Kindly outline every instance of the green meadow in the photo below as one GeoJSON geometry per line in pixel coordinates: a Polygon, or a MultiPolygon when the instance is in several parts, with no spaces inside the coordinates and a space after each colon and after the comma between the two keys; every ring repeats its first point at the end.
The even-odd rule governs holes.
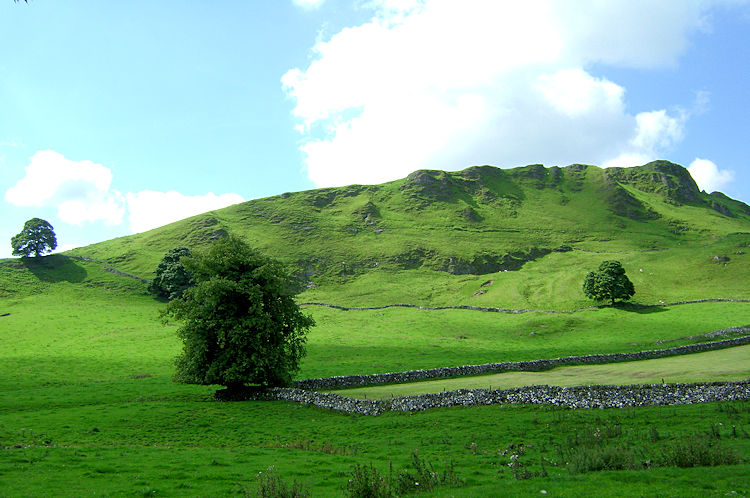
{"type": "Polygon", "coordinates": [[[726,349],[665,358],[599,365],[559,367],[548,371],[538,372],[508,372],[491,375],[466,377],[352,389],[341,389],[333,392],[339,395],[363,399],[386,399],[390,397],[442,392],[460,389],[502,389],[533,385],[569,386],[592,385],[613,385],[705,382],[720,381],[741,381],[750,378],[750,345],[726,349]]]}
{"type": "MultiPolygon", "coordinates": [[[[255,494],[258,473],[272,467],[285,481],[304,484],[317,496],[341,495],[355,465],[373,465],[383,475],[409,470],[413,451],[440,470],[452,464],[462,486],[436,488],[433,494],[449,496],[524,495],[541,491],[563,496],[649,492],[666,496],[694,496],[743,490],[750,431],[750,406],[747,401],[619,410],[575,411],[539,406],[497,406],[443,409],[420,413],[390,413],[376,417],[353,416],[282,402],[217,403],[211,400],[215,387],[179,385],[171,382],[172,360],[179,350],[174,324],[162,325],[157,314],[164,305],[145,294],[145,284],[104,271],[99,263],[48,257],[41,268],[13,267],[16,292],[6,293],[1,303],[3,346],[0,350],[0,434],[3,456],[0,466],[0,488],[9,496],[153,495],[190,496],[255,494]],[[710,478],[700,469],[653,463],[692,439],[733,456],[732,463],[713,467],[710,478]],[[592,444],[594,448],[626,447],[621,470],[585,470],[563,461],[592,444]],[[575,438],[605,428],[612,433],[604,442],[575,443],[575,438]],[[522,468],[509,468],[509,446],[523,443],[522,468]]],[[[642,310],[602,308],[562,314],[534,313],[506,314],[459,310],[431,311],[403,308],[350,312],[312,306],[305,307],[319,323],[311,332],[300,378],[442,366],[660,348],[658,341],[670,341],[669,346],[697,341],[686,338],[750,321],[750,303],[701,303],[642,310]]],[[[465,378],[419,383],[432,389],[533,384],[628,383],[639,372],[649,375],[700,369],[698,381],[747,376],[747,346],[712,352],[626,364],[574,367],[544,372],[510,374],[514,380],[465,378]],[[727,364],[739,365],[739,374],[725,377],[727,364]],[[711,376],[711,361],[725,365],[711,376]],[[592,372],[565,373],[574,370],[600,369],[592,372]]],[[[382,386],[403,393],[424,392],[408,385],[382,386]]]]}
{"type": "MultiPolygon", "coordinates": [[[[541,405],[503,405],[463,407],[365,417],[283,402],[215,402],[215,386],[180,385],[171,381],[178,352],[177,323],[161,323],[159,313],[166,305],[147,294],[147,281],[166,250],[182,244],[198,250],[227,233],[236,234],[294,268],[304,288],[297,302],[359,307],[411,304],[425,307],[466,305],[525,311],[513,313],[395,307],[350,311],[303,303],[316,322],[297,379],[656,349],[716,340],[705,334],[750,323],[750,302],[669,303],[702,299],[750,300],[750,208],[734,200],[698,191],[678,166],[660,162],[626,171],[581,166],[553,169],[532,166],[505,171],[482,166],[456,173],[416,172],[407,179],[378,186],[357,186],[293,193],[257,200],[187,219],[155,230],[41,258],[0,261],[0,496],[254,496],[270,474],[290,485],[295,481],[316,496],[342,496],[381,479],[395,491],[440,496],[623,496],[726,496],[746,493],[750,462],[750,401],[600,410],[573,410],[541,405]],[[637,290],[632,303],[609,307],[586,300],[580,289],[585,274],[607,258],[621,261],[637,290]]],[[[471,387],[494,388],[539,384],[570,385],[744,380],[750,372],[750,345],[653,360],[436,380],[337,392],[367,399],[471,387]]]]}

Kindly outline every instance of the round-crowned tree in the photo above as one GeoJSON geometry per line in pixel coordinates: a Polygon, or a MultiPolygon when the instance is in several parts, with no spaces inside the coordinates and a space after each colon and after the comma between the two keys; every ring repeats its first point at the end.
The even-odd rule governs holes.
{"type": "Polygon", "coordinates": [[[265,386],[281,386],[290,384],[293,376],[299,370],[299,363],[305,352],[306,333],[314,324],[313,319],[301,312],[293,297],[299,287],[282,264],[261,254],[236,237],[230,236],[213,243],[207,250],[181,260],[194,279],[194,284],[185,291],[181,299],[171,300],[163,314],[164,318],[171,316],[183,322],[178,334],[184,344],[183,352],[176,360],[177,371],[174,378],[177,382],[208,385],[216,384],[235,389],[249,384],[265,386]]]}
{"type": "Polygon", "coordinates": [[[167,252],[155,270],[155,277],[149,285],[149,291],[160,297],[171,300],[181,297],[185,290],[191,286],[193,282],[191,274],[187,270],[181,262],[182,258],[191,257],[191,251],[186,247],[176,247],[167,252]]]}
{"type": "Polygon", "coordinates": [[[632,283],[625,274],[625,270],[619,261],[603,261],[600,265],[597,271],[589,272],[586,277],[583,284],[583,291],[586,296],[595,300],[610,300],[613,306],[616,299],[624,300],[628,300],[636,293],[632,283]]]}
{"type": "Polygon", "coordinates": [[[20,233],[12,237],[11,242],[13,255],[18,256],[27,257],[33,253],[36,256],[40,256],[46,252],[53,250],[57,247],[56,237],[52,226],[45,220],[38,218],[33,218],[25,222],[23,229],[20,233]]]}

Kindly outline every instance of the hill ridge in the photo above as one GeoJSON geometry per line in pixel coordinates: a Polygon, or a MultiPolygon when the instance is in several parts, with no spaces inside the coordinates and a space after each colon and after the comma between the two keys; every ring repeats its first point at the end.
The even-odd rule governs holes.
{"type": "Polygon", "coordinates": [[[701,192],[684,167],[667,161],[655,161],[642,166],[606,169],[586,164],[545,167],[539,163],[505,170],[490,165],[472,166],[459,171],[416,170],[405,178],[377,185],[353,185],[292,192],[246,202],[182,220],[153,230],[76,249],[65,254],[94,259],[128,274],[149,280],[164,253],[177,246],[199,249],[230,232],[296,269],[297,275],[307,290],[353,282],[377,273],[379,278],[402,273],[457,277],[487,275],[586,260],[596,254],[606,254],[626,260],[641,261],[651,253],[675,256],[685,248],[695,248],[690,266],[700,274],[707,263],[735,264],[743,259],[736,248],[750,242],[743,234],[750,233],[750,206],[721,194],[701,192]]]}

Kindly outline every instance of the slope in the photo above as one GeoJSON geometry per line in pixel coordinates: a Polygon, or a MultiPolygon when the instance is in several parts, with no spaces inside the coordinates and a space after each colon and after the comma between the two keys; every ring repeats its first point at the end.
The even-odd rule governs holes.
{"type": "Polygon", "coordinates": [[[419,170],[404,179],[379,185],[319,189],[259,199],[190,218],[144,233],[74,249],[69,254],[98,260],[147,279],[164,253],[179,244],[198,249],[229,232],[239,235],[258,248],[296,267],[308,290],[306,301],[334,297],[339,304],[381,304],[409,299],[424,304],[491,303],[521,307],[569,307],[581,304],[580,283],[584,273],[608,257],[622,260],[631,276],[638,271],[636,289],[647,301],[710,297],[736,297],[746,291],[740,279],[750,275],[744,249],[750,242],[750,207],[718,193],[701,193],[685,168],[664,160],[638,167],[605,169],[583,165],[546,168],[538,164],[506,170],[483,165],[456,172],[419,170]]]}

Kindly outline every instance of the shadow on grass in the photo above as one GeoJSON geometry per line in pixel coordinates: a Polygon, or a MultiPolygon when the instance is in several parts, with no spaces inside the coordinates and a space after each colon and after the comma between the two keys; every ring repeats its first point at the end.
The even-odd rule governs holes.
{"type": "Polygon", "coordinates": [[[668,311],[665,307],[657,305],[647,305],[636,303],[623,303],[619,302],[614,304],[613,308],[625,311],[632,312],[640,314],[645,314],[658,313],[668,311]]]}
{"type": "Polygon", "coordinates": [[[45,256],[25,258],[21,258],[22,264],[41,281],[54,283],[55,282],[62,282],[81,283],[87,276],[87,271],[72,259],[66,256],[58,254],[45,256]]]}

